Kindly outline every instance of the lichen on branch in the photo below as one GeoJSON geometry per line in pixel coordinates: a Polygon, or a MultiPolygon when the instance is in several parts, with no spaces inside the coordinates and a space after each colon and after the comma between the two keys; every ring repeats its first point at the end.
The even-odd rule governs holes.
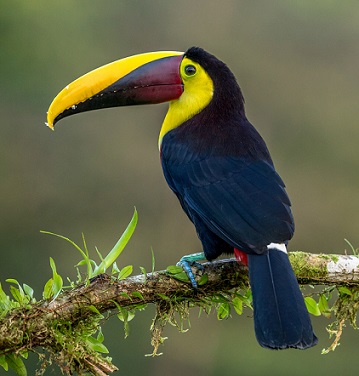
{"type": "MultiPolygon", "coordinates": [[[[154,355],[158,354],[158,347],[163,341],[162,330],[167,321],[175,324],[182,330],[181,323],[174,322],[174,313],[179,312],[181,318],[186,318],[191,307],[198,306],[208,313],[213,307],[219,319],[228,317],[233,309],[241,315],[244,306],[251,306],[250,293],[247,268],[232,258],[203,264],[204,268],[197,277],[201,281],[198,291],[194,291],[190,284],[178,279],[183,279],[183,273],[175,267],[168,268],[168,270],[142,274],[121,279],[114,275],[101,274],[69,290],[61,290],[55,298],[35,301],[30,290],[12,286],[13,301],[1,289],[1,300],[8,303],[7,313],[0,318],[0,365],[4,364],[12,358],[19,362],[21,354],[43,348],[48,355],[44,363],[56,362],[65,374],[72,375],[75,371],[79,374],[89,372],[94,375],[106,376],[117,369],[109,360],[101,355],[107,351],[100,328],[106,312],[116,312],[126,326],[137,309],[144,309],[146,305],[152,303],[157,305],[157,314],[153,326],[153,335],[154,355]]],[[[359,258],[355,256],[331,255],[318,255],[301,252],[289,253],[291,263],[300,283],[314,285],[327,285],[324,289],[316,293],[318,300],[313,299],[313,293],[308,299],[311,313],[328,317],[334,314],[335,319],[328,329],[335,336],[332,351],[339,341],[344,321],[348,320],[355,327],[359,296],[359,258]],[[330,307],[330,301],[337,291],[336,302],[330,307]]],[[[130,269],[118,272],[122,277],[127,275],[130,269]]]]}

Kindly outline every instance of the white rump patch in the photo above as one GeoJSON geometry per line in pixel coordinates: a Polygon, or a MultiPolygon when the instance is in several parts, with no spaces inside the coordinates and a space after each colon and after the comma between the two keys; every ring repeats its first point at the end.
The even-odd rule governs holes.
{"type": "Polygon", "coordinates": [[[283,243],[270,243],[267,247],[268,250],[272,249],[276,249],[283,252],[287,254],[287,249],[285,244],[283,243]]]}

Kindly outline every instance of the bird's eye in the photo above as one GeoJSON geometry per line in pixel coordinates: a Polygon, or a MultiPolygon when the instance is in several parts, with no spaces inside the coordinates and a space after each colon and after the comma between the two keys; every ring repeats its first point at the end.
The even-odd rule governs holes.
{"type": "Polygon", "coordinates": [[[191,76],[195,75],[196,71],[196,67],[192,65],[188,65],[184,67],[186,68],[184,69],[187,76],[191,76]]]}

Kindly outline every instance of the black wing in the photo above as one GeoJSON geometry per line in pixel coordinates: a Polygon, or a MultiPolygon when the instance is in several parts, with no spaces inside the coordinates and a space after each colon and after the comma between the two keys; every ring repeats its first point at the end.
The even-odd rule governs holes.
{"type": "Polygon", "coordinates": [[[211,231],[234,247],[250,252],[261,253],[266,251],[266,246],[271,243],[281,243],[286,242],[293,236],[294,224],[290,208],[290,202],[284,188],[284,183],[276,172],[271,161],[259,160],[243,156],[207,155],[199,154],[190,150],[187,144],[176,144],[168,145],[172,150],[163,150],[162,159],[164,174],[169,185],[179,198],[182,206],[190,218],[194,216],[199,217],[211,231]]]}

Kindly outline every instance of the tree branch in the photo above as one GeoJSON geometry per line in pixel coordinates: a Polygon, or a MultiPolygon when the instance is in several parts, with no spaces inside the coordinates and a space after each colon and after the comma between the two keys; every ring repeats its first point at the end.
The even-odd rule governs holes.
{"type": "MultiPolygon", "coordinates": [[[[68,376],[75,372],[89,371],[96,375],[106,375],[117,369],[109,361],[100,357],[96,351],[92,351],[86,338],[98,328],[100,314],[116,309],[130,309],[143,304],[151,303],[168,305],[168,301],[190,301],[194,304],[203,302],[203,299],[238,288],[248,288],[248,272],[246,267],[238,264],[233,258],[204,264],[204,272],[208,277],[208,281],[195,292],[189,284],[181,282],[171,277],[164,271],[130,277],[120,281],[103,274],[95,278],[87,285],[82,285],[70,291],[65,291],[53,301],[42,301],[12,310],[7,316],[0,320],[0,354],[20,353],[23,349],[34,351],[39,347],[46,349],[60,366],[66,364],[62,369],[68,376]],[[69,354],[67,349],[68,337],[74,335],[73,331],[77,331],[75,340],[77,348],[69,354]],[[77,365],[71,365],[71,361],[77,365]]],[[[355,256],[331,255],[318,255],[301,252],[294,252],[289,255],[295,273],[302,284],[359,286],[359,258],[355,256]]]]}

